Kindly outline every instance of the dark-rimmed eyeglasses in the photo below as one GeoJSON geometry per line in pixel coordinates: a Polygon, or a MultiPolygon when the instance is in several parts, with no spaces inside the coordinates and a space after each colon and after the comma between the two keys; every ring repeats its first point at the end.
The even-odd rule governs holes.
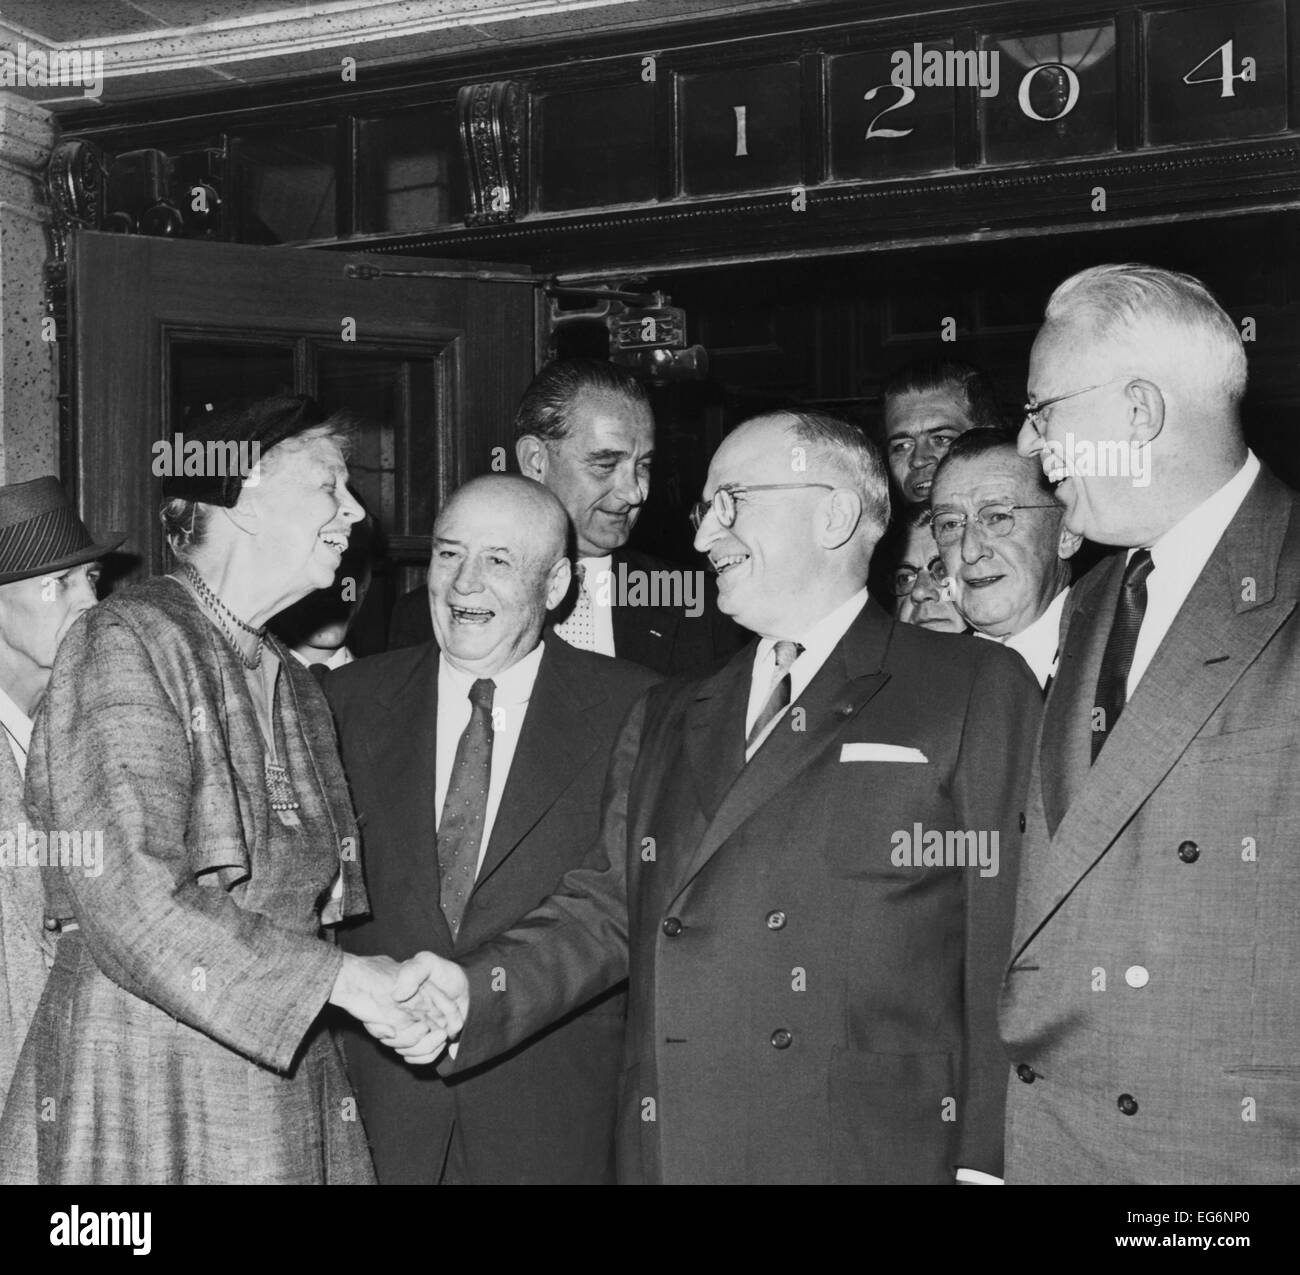
{"type": "MultiPolygon", "coordinates": [[[[1015,524],[1014,511],[1033,509],[1061,509],[1060,504],[1054,503],[1027,505],[992,504],[982,507],[975,515],[976,521],[986,534],[997,539],[1011,534],[1015,524]]],[[[943,548],[957,543],[962,537],[968,522],[967,516],[963,514],[940,512],[932,516],[930,524],[936,544],[943,548]]]]}
{"type": "Polygon", "coordinates": [[[920,576],[925,573],[940,592],[948,579],[942,559],[937,555],[919,569],[908,565],[897,567],[891,575],[891,585],[894,596],[905,597],[913,591],[920,576]]]}
{"type": "Polygon", "coordinates": [[[1040,417],[1045,410],[1061,402],[1113,385],[1118,381],[1131,378],[1126,374],[1107,381],[1051,397],[1040,402],[1030,401],[1024,404],[1022,409],[1024,421],[1029,424],[1039,438],[1043,437],[1040,417]]]}
{"type": "Polygon", "coordinates": [[[689,515],[692,527],[697,532],[710,511],[714,514],[720,526],[725,529],[733,526],[736,519],[737,505],[736,498],[750,492],[759,491],[792,490],[815,488],[834,490],[833,485],[822,483],[785,483],[748,485],[735,484],[717,487],[710,501],[699,501],[694,504],[689,515]]]}

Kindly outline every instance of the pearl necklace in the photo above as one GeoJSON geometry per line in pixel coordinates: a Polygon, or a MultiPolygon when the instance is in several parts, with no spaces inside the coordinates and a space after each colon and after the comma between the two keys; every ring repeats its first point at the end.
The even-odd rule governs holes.
{"type": "Polygon", "coordinates": [[[201,599],[209,606],[219,627],[243,665],[250,670],[257,670],[261,665],[266,626],[254,627],[235,614],[206,583],[198,572],[187,562],[181,566],[201,599]],[[243,630],[257,637],[257,645],[253,657],[246,656],[223,617],[227,617],[243,630]]]}

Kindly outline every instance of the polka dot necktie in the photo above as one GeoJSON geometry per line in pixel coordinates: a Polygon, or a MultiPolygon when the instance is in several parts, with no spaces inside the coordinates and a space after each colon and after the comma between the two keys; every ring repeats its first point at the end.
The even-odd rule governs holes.
{"type": "Polygon", "coordinates": [[[776,642],[774,650],[776,666],[775,680],[767,700],[749,733],[746,742],[746,749],[752,748],[773,720],[783,713],[790,703],[792,687],[790,669],[795,660],[804,650],[803,646],[792,641],[784,640],[776,642]]]}
{"type": "Polygon", "coordinates": [[[472,708],[469,721],[460,738],[437,833],[437,850],[441,883],[440,902],[453,938],[457,935],[476,878],[479,854],[486,817],[493,735],[492,708],[495,685],[489,678],[474,681],[469,693],[472,708]]]}
{"type": "Polygon", "coordinates": [[[1125,567],[1114,620],[1103,655],[1094,704],[1091,741],[1092,762],[1096,760],[1109,735],[1114,729],[1126,703],[1128,679],[1147,602],[1146,581],[1154,566],[1149,549],[1138,549],[1125,567]]]}
{"type": "Polygon", "coordinates": [[[592,598],[585,585],[585,567],[579,563],[576,568],[578,591],[572,611],[563,621],[555,626],[554,632],[567,643],[579,649],[596,650],[596,639],[592,598]]]}

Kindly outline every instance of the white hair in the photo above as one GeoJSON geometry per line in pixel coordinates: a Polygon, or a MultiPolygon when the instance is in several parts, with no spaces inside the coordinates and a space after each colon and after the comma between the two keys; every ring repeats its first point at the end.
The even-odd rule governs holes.
{"type": "Polygon", "coordinates": [[[1182,389],[1189,382],[1226,397],[1233,405],[1241,400],[1246,390],[1247,362],[1241,336],[1235,324],[1204,284],[1193,276],[1136,263],[1099,265],[1074,274],[1055,289],[1047,304],[1045,315],[1047,323],[1081,323],[1095,339],[1155,358],[1158,363],[1176,365],[1182,389]]]}

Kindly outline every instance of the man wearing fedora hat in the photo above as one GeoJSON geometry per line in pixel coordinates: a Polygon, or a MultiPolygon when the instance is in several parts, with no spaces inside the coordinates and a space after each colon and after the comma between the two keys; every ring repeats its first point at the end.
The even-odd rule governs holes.
{"type": "Polygon", "coordinates": [[[40,873],[18,854],[17,837],[27,835],[23,787],[33,716],[48,683],[59,643],[77,618],[97,602],[98,559],[119,546],[125,536],[113,535],[98,543],[84,525],[55,477],[0,487],[0,728],[0,829],[11,834],[0,841],[0,1108],[8,1090],[19,1053],[45,981],[46,965],[42,948],[44,903],[40,873]]]}

